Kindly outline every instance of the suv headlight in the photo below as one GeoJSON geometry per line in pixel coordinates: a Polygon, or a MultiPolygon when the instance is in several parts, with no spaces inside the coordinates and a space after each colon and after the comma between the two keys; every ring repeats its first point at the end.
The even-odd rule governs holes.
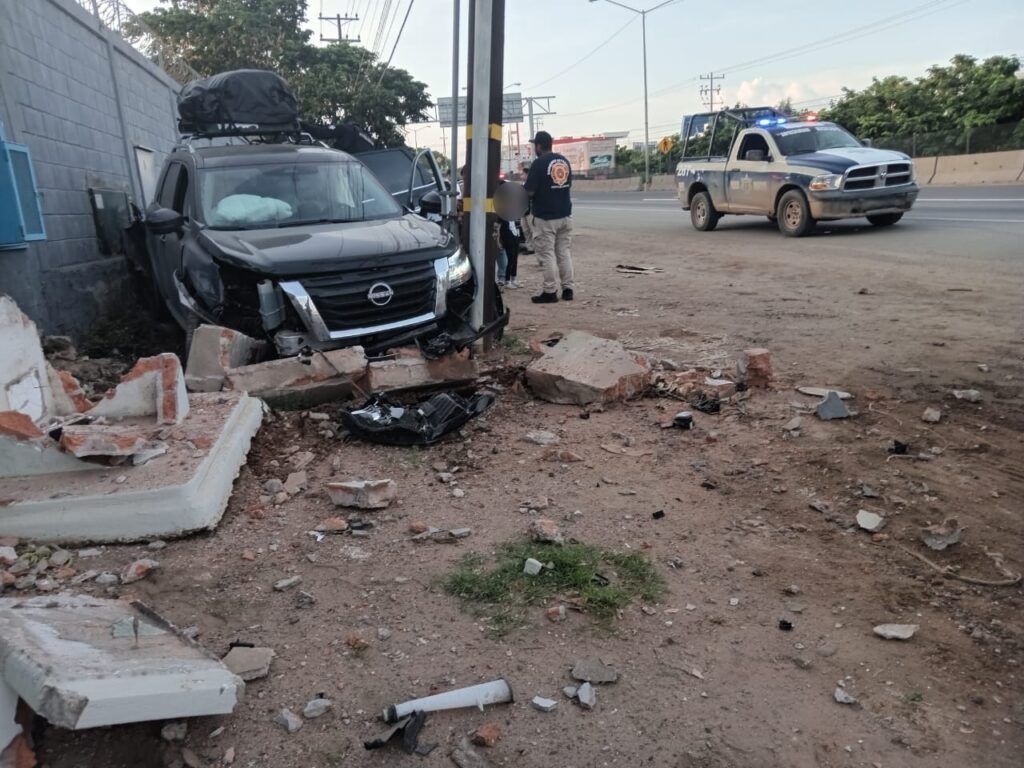
{"type": "Polygon", "coordinates": [[[470,280],[472,276],[472,267],[471,262],[467,254],[460,248],[455,253],[448,257],[447,277],[449,286],[453,288],[462,285],[470,280]]]}
{"type": "Polygon", "coordinates": [[[814,177],[809,184],[810,191],[822,191],[835,190],[840,188],[843,178],[842,174],[827,174],[814,177]]]}

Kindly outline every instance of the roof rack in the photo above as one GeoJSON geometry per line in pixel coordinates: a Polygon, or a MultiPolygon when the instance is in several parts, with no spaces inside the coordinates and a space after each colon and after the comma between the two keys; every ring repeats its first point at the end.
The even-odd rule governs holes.
{"type": "Polygon", "coordinates": [[[739,130],[756,125],[764,126],[781,124],[788,120],[789,116],[776,108],[768,106],[759,107],[741,107],[713,112],[700,113],[683,116],[681,131],[682,146],[681,155],[682,159],[708,159],[727,156],[739,130]],[[725,155],[712,153],[716,136],[720,130],[720,126],[723,133],[732,130],[729,139],[729,147],[725,155]],[[707,154],[691,154],[686,151],[691,141],[699,142],[703,150],[706,144],[707,154]],[[722,117],[730,118],[733,123],[723,122],[722,117]]]}
{"type": "Polygon", "coordinates": [[[192,144],[194,140],[211,140],[219,138],[232,138],[239,139],[246,144],[300,144],[328,146],[313,137],[309,132],[302,130],[297,123],[274,125],[267,124],[235,125],[223,125],[193,126],[179,120],[179,130],[182,142],[171,151],[194,151],[192,144]]]}

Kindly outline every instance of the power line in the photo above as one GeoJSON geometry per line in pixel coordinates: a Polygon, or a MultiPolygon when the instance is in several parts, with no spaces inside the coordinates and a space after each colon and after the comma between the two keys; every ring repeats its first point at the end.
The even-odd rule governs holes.
{"type": "Polygon", "coordinates": [[[526,90],[534,90],[560,77],[588,59],[600,50],[635,22],[638,17],[634,16],[609,37],[588,53],[567,67],[543,81],[534,85],[529,86],[526,90]]]}
{"type": "Polygon", "coordinates": [[[390,66],[396,50],[409,17],[414,1],[410,0],[404,18],[397,35],[389,57],[383,69],[377,82],[377,86],[380,86],[387,70],[390,66]]]}
{"type": "MultiPolygon", "coordinates": [[[[965,3],[968,0],[931,0],[923,4],[899,13],[884,17],[870,24],[859,26],[808,45],[795,48],[791,48],[727,67],[718,68],[721,72],[726,73],[741,71],[763,63],[769,63],[795,57],[833,45],[838,42],[845,42],[894,27],[965,3]]],[[[562,117],[591,114],[615,109],[637,103],[642,98],[635,98],[624,102],[571,113],[563,113],[562,117]]],[[[662,96],[698,81],[698,77],[691,77],[651,93],[652,97],[662,96]]]]}

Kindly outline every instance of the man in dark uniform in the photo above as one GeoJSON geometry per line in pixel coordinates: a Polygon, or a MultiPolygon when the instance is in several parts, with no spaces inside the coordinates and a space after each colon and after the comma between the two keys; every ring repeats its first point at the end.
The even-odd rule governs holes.
{"type": "Polygon", "coordinates": [[[571,253],[572,230],[570,193],[572,182],[572,170],[566,157],[552,151],[552,137],[545,131],[539,131],[531,141],[534,145],[536,158],[532,164],[524,186],[530,197],[533,229],[533,246],[543,266],[544,280],[542,292],[530,298],[535,303],[553,303],[559,300],[558,288],[560,283],[562,300],[571,301],[574,297],[574,277],[571,253]]]}

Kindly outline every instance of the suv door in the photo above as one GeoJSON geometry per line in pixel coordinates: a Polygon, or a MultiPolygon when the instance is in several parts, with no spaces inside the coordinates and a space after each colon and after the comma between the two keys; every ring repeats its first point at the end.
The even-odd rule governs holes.
{"type": "MultiPolygon", "coordinates": [[[[165,303],[174,314],[179,305],[174,275],[181,269],[183,243],[179,232],[161,235],[149,234],[150,251],[156,283],[165,303]]],[[[183,163],[171,161],[168,165],[154,204],[151,208],[159,207],[171,209],[183,215],[188,215],[189,170],[183,163]]]]}

